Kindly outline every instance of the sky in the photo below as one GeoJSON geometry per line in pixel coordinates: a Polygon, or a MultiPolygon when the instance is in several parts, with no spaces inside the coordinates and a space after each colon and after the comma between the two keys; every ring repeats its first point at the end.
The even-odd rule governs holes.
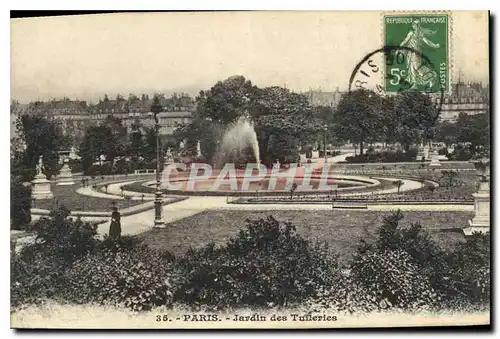
{"type": "MultiPolygon", "coordinates": [[[[382,46],[382,12],[338,12],[270,12],[132,13],[39,18],[11,19],[11,98],[24,102],[67,96],[73,99],[96,101],[106,93],[110,96],[159,92],[167,93],[185,91],[193,95],[233,75],[242,75],[258,86],[284,86],[295,91],[306,91],[312,88],[325,91],[346,90],[353,69],[364,56],[382,46]]],[[[489,82],[488,12],[453,12],[451,21],[452,35],[451,39],[452,79],[457,80],[459,71],[463,80],[489,82]]]]}

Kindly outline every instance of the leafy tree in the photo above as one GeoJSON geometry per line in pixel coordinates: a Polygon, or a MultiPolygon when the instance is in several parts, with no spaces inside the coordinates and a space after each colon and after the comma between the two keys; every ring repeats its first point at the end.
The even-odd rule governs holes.
{"type": "Polygon", "coordinates": [[[133,157],[137,160],[142,154],[144,147],[144,140],[142,131],[143,127],[139,119],[136,119],[131,127],[131,132],[129,138],[128,154],[133,157]]]}
{"type": "Polygon", "coordinates": [[[381,124],[378,126],[381,126],[381,135],[383,139],[377,141],[383,141],[387,143],[393,143],[397,142],[397,136],[394,132],[397,128],[400,121],[398,112],[394,109],[395,100],[395,96],[383,96],[381,99],[381,115],[380,113],[381,124]]]}
{"type": "Polygon", "coordinates": [[[268,115],[275,115],[294,116],[305,115],[306,117],[310,117],[313,111],[306,96],[304,95],[293,92],[288,89],[276,86],[273,86],[260,89],[256,87],[253,93],[254,95],[250,101],[249,113],[252,117],[256,117],[268,115]]]}
{"type": "Polygon", "coordinates": [[[400,119],[395,131],[399,142],[408,150],[415,143],[425,142],[433,137],[432,133],[438,117],[438,112],[437,108],[427,94],[415,91],[404,91],[397,94],[394,100],[394,110],[400,119]]]}
{"type": "Polygon", "coordinates": [[[82,168],[85,174],[97,159],[101,164],[101,155],[108,157],[109,154],[114,154],[114,140],[112,132],[108,126],[102,125],[98,126],[89,126],[87,129],[82,142],[79,148],[79,154],[82,159],[82,168]]]}
{"type": "Polygon", "coordinates": [[[45,173],[48,178],[58,173],[59,169],[58,158],[59,160],[59,151],[69,147],[69,139],[65,137],[59,124],[42,116],[36,115],[23,115],[16,121],[16,127],[19,137],[25,146],[25,150],[16,156],[23,159],[13,169],[13,175],[20,175],[24,181],[31,181],[34,177],[40,156],[43,156],[43,162],[45,169],[45,173]]]}
{"type": "Polygon", "coordinates": [[[245,114],[249,115],[254,124],[259,143],[261,157],[267,163],[271,163],[278,159],[285,161],[286,157],[294,158],[296,150],[292,149],[290,143],[297,148],[299,140],[304,142],[309,139],[311,135],[316,135],[319,128],[318,116],[309,104],[306,96],[292,92],[287,89],[279,87],[268,87],[260,89],[252,85],[251,82],[240,76],[233,76],[215,85],[208,91],[202,91],[197,99],[198,107],[193,121],[189,124],[178,128],[175,133],[178,139],[187,140],[187,146],[194,145],[200,140],[202,152],[210,161],[214,160],[224,128],[230,123],[245,114]]]}
{"type": "Polygon", "coordinates": [[[269,135],[266,153],[267,159],[269,159],[272,164],[278,159],[282,164],[296,162],[299,155],[298,152],[298,139],[288,134],[277,133],[269,135]]]}
{"type": "Polygon", "coordinates": [[[122,123],[122,119],[108,115],[101,125],[109,128],[111,132],[112,136],[112,144],[108,146],[106,156],[108,161],[113,161],[115,157],[125,155],[125,151],[127,142],[127,129],[122,123]]]}
{"type": "Polygon", "coordinates": [[[279,87],[268,87],[254,91],[256,95],[249,112],[254,121],[259,144],[261,157],[267,165],[278,160],[281,162],[287,162],[294,161],[300,141],[305,144],[316,138],[319,130],[322,130],[323,123],[319,117],[318,112],[311,107],[305,95],[292,92],[287,89],[279,87]]]}
{"type": "Polygon", "coordinates": [[[196,99],[197,103],[197,115],[203,119],[209,119],[226,125],[235,120],[245,112],[249,107],[255,88],[250,81],[241,76],[232,76],[225,80],[217,82],[209,91],[201,91],[199,95],[196,99]]]}
{"type": "Polygon", "coordinates": [[[79,148],[79,154],[82,158],[82,168],[85,174],[97,159],[102,166],[101,156],[104,155],[107,161],[113,161],[116,157],[125,155],[125,153],[127,142],[127,132],[126,127],[123,126],[121,120],[110,115],[98,126],[89,126],[86,131],[82,142],[79,148]]]}
{"type": "Polygon", "coordinates": [[[188,148],[189,154],[193,154],[196,150],[198,140],[199,141],[202,155],[211,163],[215,162],[220,142],[222,140],[225,127],[224,125],[215,121],[206,120],[197,116],[188,124],[179,125],[174,132],[173,136],[177,140],[177,144],[183,140],[187,140],[186,148],[188,148]]]}
{"type": "Polygon", "coordinates": [[[392,184],[397,187],[398,191],[399,194],[400,192],[400,190],[401,186],[405,183],[401,180],[394,180],[392,184]]]}
{"type": "Polygon", "coordinates": [[[453,123],[447,121],[443,121],[436,125],[434,140],[442,142],[448,147],[452,145],[457,142],[457,132],[456,125],[453,123]]]}
{"type": "Polygon", "coordinates": [[[490,141],[490,132],[489,117],[487,114],[469,115],[462,113],[458,117],[457,121],[455,125],[456,129],[457,141],[471,144],[471,151],[473,155],[481,148],[489,149],[490,141]]]}
{"type": "Polygon", "coordinates": [[[144,139],[144,145],[142,153],[146,161],[152,161],[156,159],[157,147],[157,134],[155,129],[154,127],[152,128],[146,128],[146,131],[144,139]]]}
{"type": "Polygon", "coordinates": [[[376,140],[383,132],[383,120],[381,119],[382,105],[382,99],[378,94],[372,91],[363,89],[359,89],[343,95],[339,103],[335,112],[335,134],[344,140],[349,140],[360,145],[360,154],[363,154],[365,142],[376,140]]]}

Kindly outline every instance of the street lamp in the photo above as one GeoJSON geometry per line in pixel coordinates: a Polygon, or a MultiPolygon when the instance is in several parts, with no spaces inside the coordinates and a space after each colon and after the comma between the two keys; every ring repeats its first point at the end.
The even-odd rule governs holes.
{"type": "Polygon", "coordinates": [[[156,187],[154,204],[155,208],[155,213],[154,228],[162,228],[166,226],[162,218],[162,192],[160,189],[161,184],[160,169],[160,148],[159,127],[159,123],[158,114],[162,111],[162,107],[160,103],[157,95],[155,95],[151,107],[151,111],[154,117],[155,122],[156,140],[156,158],[157,162],[156,175],[156,187]]]}
{"type": "Polygon", "coordinates": [[[324,156],[325,160],[324,165],[326,166],[328,161],[327,158],[327,151],[326,146],[327,148],[327,135],[328,127],[326,123],[323,127],[324,131],[324,156]]]}

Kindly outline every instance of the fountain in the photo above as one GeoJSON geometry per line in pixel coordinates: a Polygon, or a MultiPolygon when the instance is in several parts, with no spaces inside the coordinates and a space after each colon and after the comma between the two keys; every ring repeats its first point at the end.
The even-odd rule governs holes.
{"type": "Polygon", "coordinates": [[[256,163],[260,163],[259,147],[256,133],[253,125],[248,116],[242,116],[236,121],[230,124],[223,137],[217,157],[216,165],[219,169],[227,160],[231,160],[232,162],[244,160],[246,163],[248,159],[244,159],[246,150],[251,149],[256,163]]]}
{"type": "Polygon", "coordinates": [[[288,193],[293,184],[297,186],[297,192],[308,193],[329,192],[333,189],[346,190],[355,190],[380,185],[378,181],[367,178],[354,177],[330,173],[329,167],[315,168],[313,164],[299,168],[296,163],[281,164],[278,160],[270,169],[260,163],[259,146],[257,136],[252,122],[248,116],[243,116],[228,126],[223,135],[215,159],[215,166],[203,163],[192,163],[190,167],[182,163],[175,164],[168,162],[162,175],[162,187],[167,193],[197,195],[207,194],[209,191],[211,195],[255,194],[267,192],[273,194],[288,193]]]}

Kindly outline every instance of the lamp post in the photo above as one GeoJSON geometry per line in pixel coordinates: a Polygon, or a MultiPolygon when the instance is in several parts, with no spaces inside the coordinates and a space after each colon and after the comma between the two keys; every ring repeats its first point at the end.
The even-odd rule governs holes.
{"type": "Polygon", "coordinates": [[[162,111],[162,107],[157,96],[155,94],[151,107],[151,111],[154,117],[155,122],[156,142],[156,160],[157,164],[156,173],[156,187],[154,204],[155,208],[155,213],[154,226],[152,227],[158,228],[162,228],[166,226],[162,218],[162,192],[160,189],[161,184],[160,169],[160,146],[159,127],[159,123],[158,114],[162,111]]]}
{"type": "Polygon", "coordinates": [[[327,155],[327,135],[328,127],[326,123],[323,127],[324,131],[324,159],[325,157],[324,166],[326,167],[328,162],[327,155]]]}

